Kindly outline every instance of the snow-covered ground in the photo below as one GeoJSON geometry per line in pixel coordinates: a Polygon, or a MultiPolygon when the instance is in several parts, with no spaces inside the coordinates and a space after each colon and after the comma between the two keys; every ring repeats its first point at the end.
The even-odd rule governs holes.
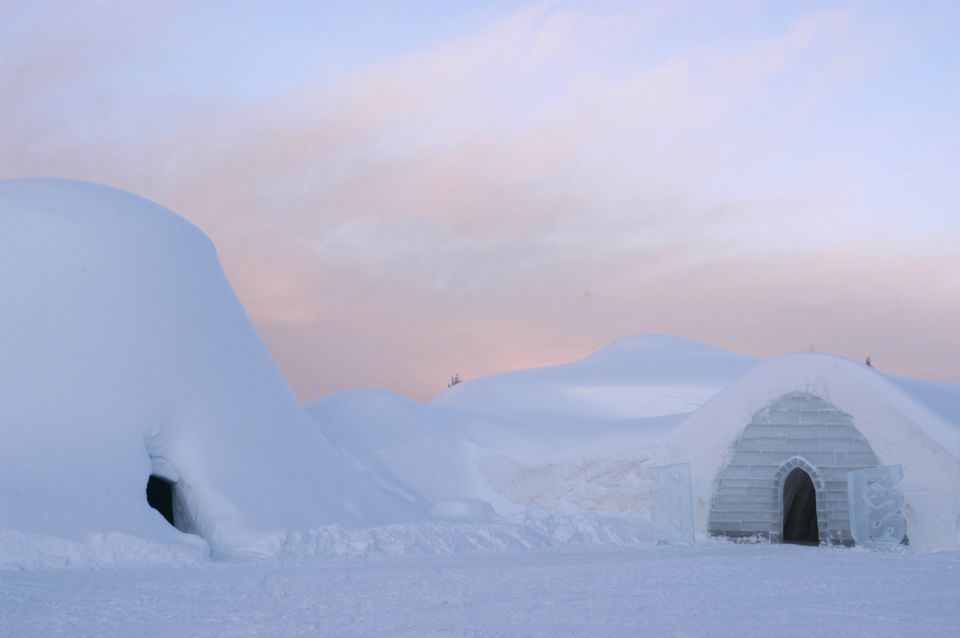
{"type": "Polygon", "coordinates": [[[705,542],[691,548],[656,546],[610,549],[591,548],[462,554],[454,556],[209,562],[203,566],[80,570],[0,571],[0,636],[417,636],[706,636],[713,637],[782,636],[956,637],[960,623],[960,554],[871,553],[857,550],[705,542]]]}

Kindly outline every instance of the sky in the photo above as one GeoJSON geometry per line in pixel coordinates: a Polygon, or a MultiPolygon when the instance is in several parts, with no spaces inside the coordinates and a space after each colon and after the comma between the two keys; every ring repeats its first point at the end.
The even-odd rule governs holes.
{"type": "Polygon", "coordinates": [[[282,371],[302,400],[350,387],[381,386],[425,401],[444,390],[454,372],[464,378],[578,359],[621,337],[644,332],[668,333],[760,357],[811,349],[871,361],[882,372],[960,382],[960,2],[583,1],[579,2],[434,1],[338,2],[0,0],[0,177],[57,176],[90,180],[133,191],[181,213],[213,238],[226,273],[282,371]]]}

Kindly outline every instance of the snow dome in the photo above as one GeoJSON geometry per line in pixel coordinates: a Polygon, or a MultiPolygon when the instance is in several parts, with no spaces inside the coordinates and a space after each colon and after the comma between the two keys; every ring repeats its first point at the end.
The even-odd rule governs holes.
{"type": "Polygon", "coordinates": [[[960,394],[934,383],[888,377],[867,366],[839,357],[821,354],[791,354],[759,363],[682,423],[668,445],[672,461],[691,463],[695,521],[699,531],[716,535],[851,544],[851,509],[848,499],[848,473],[883,466],[901,466],[903,477],[895,489],[902,494],[907,537],[912,545],[923,551],[957,549],[960,518],[960,428],[946,416],[960,404],[960,394]]]}
{"type": "Polygon", "coordinates": [[[401,501],[359,475],[330,445],[306,414],[276,368],[222,272],[213,246],[202,232],[167,209],[136,196],[92,183],[47,178],[0,181],[0,353],[0,432],[0,562],[12,556],[58,557],[67,563],[106,553],[122,559],[220,554],[277,552],[290,531],[332,522],[358,525],[398,520],[409,515],[401,501]]]}

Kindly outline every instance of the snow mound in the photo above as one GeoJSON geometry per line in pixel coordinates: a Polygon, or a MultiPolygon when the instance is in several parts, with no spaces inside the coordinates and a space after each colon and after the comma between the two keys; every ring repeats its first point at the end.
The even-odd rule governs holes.
{"type": "Polygon", "coordinates": [[[729,356],[733,353],[702,343],[667,334],[643,333],[621,338],[611,343],[589,357],[593,357],[619,353],[648,353],[673,357],[686,354],[698,356],[709,354],[721,356],[729,356]]]}
{"type": "Polygon", "coordinates": [[[474,454],[475,447],[468,432],[473,417],[461,413],[425,405],[388,390],[372,388],[341,391],[317,399],[304,406],[326,438],[366,474],[391,487],[392,491],[412,503],[421,502],[426,504],[420,515],[427,516],[430,505],[447,500],[484,498],[485,490],[477,472],[474,454]]]}
{"type": "MultiPolygon", "coordinates": [[[[307,404],[307,410],[332,444],[367,474],[392,485],[394,491],[412,500],[418,497],[431,506],[425,515],[448,520],[459,518],[451,511],[471,502],[501,515],[513,515],[532,507],[559,508],[570,506],[588,511],[631,512],[646,504],[646,490],[652,483],[648,475],[645,445],[672,432],[683,416],[604,422],[533,423],[470,413],[431,404],[425,405],[383,389],[355,389],[324,396],[307,404]]],[[[478,509],[464,516],[481,516],[478,509]]]]}
{"type": "Polygon", "coordinates": [[[410,519],[406,505],[356,473],[317,430],[277,370],[221,270],[213,245],[199,230],[169,210],[131,194],[90,183],[49,178],[0,181],[0,330],[0,432],[0,562],[33,552],[36,560],[69,561],[72,557],[116,555],[121,561],[152,552],[142,548],[161,545],[194,557],[206,539],[213,554],[276,553],[290,529],[310,529],[324,524],[367,525],[410,519]],[[148,505],[144,491],[151,473],[173,483],[177,529],[148,505]]]}
{"type": "Polygon", "coordinates": [[[508,372],[466,381],[451,388],[433,399],[432,405],[449,407],[502,419],[557,422],[636,419],[692,412],[754,365],[756,359],[676,337],[644,334],[622,339],[580,360],[568,364],[508,372]]]}

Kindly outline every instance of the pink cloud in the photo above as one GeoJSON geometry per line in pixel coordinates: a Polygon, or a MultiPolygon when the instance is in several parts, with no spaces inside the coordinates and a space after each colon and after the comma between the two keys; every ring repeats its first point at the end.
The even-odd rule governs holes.
{"type": "MultiPolygon", "coordinates": [[[[59,174],[108,182],[158,200],[185,215],[211,235],[237,292],[301,398],[357,385],[385,385],[424,399],[441,389],[454,371],[470,377],[515,367],[568,361],[627,334],[644,331],[673,333],[760,355],[815,347],[857,357],[871,354],[880,367],[959,380],[955,364],[960,348],[949,320],[959,309],[945,274],[959,270],[953,253],[936,260],[903,245],[896,231],[871,222],[878,198],[861,202],[857,173],[821,168],[822,157],[803,158],[811,117],[871,65],[872,32],[850,32],[850,11],[820,11],[757,40],[645,52],[640,45],[697,9],[665,3],[613,15],[546,3],[529,7],[466,37],[359,68],[337,83],[311,83],[294,92],[251,103],[206,96],[159,118],[156,104],[130,117],[135,95],[111,93],[92,80],[130,50],[143,31],[91,50],[63,69],[30,39],[15,61],[0,61],[0,78],[13,92],[0,108],[17,115],[0,121],[0,136],[15,153],[0,154],[0,176],[59,174]],[[99,109],[84,124],[35,108],[37,98],[66,84],[99,109]],[[115,131],[111,123],[131,117],[142,129],[115,131]],[[771,85],[788,93],[773,101],[771,85]]],[[[46,30],[69,33],[68,25],[58,22],[46,30]]]]}

